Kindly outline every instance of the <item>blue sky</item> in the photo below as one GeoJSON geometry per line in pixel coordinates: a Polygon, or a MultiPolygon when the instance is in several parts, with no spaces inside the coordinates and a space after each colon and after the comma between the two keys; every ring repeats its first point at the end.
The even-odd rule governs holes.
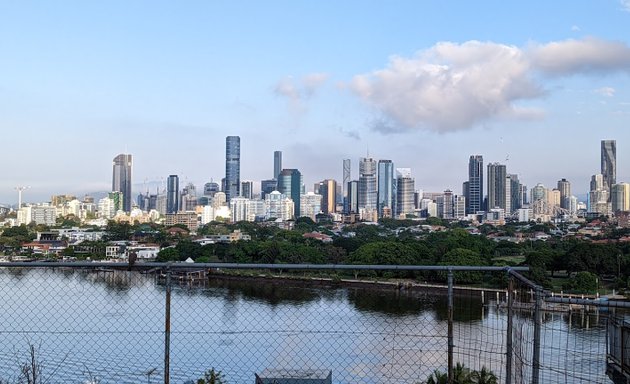
{"type": "Polygon", "coordinates": [[[241,179],[261,180],[272,176],[273,150],[283,150],[285,167],[301,169],[308,187],[325,178],[341,179],[342,159],[352,158],[355,178],[359,159],[368,152],[376,159],[392,159],[397,167],[411,167],[417,188],[435,192],[449,188],[460,194],[470,154],[483,154],[485,162],[503,162],[530,187],[540,182],[551,188],[562,177],[572,182],[575,195],[586,192],[591,175],[599,172],[599,140],[617,139],[618,181],[630,181],[630,126],[630,2],[617,0],[504,2],[418,1],[375,2],[217,1],[119,1],[97,2],[73,1],[37,2],[0,0],[0,123],[4,158],[0,189],[0,202],[16,203],[15,185],[29,185],[24,201],[46,201],[53,194],[79,194],[111,188],[111,160],[119,153],[133,153],[136,194],[145,180],[158,182],[173,173],[197,185],[224,177],[225,135],[241,135],[241,179]]]}

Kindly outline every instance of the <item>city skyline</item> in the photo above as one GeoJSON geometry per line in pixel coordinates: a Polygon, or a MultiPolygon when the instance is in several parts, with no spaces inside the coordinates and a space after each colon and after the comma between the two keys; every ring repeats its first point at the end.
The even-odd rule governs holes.
{"type": "Polygon", "coordinates": [[[55,193],[81,194],[110,190],[111,171],[106,162],[118,153],[134,154],[134,198],[143,183],[163,183],[170,173],[199,187],[212,179],[221,180],[225,171],[224,137],[231,135],[242,137],[240,178],[246,180],[271,179],[273,151],[282,151],[283,167],[299,169],[308,185],[330,178],[342,181],[341,159],[353,159],[353,179],[357,179],[357,161],[368,151],[374,159],[390,159],[398,166],[414,169],[415,189],[461,192],[461,182],[467,179],[466,162],[470,154],[482,154],[486,163],[500,162],[525,185],[543,184],[549,187],[566,177],[576,195],[587,194],[591,175],[599,173],[601,140],[617,140],[617,182],[630,181],[630,160],[623,154],[630,137],[627,127],[630,114],[630,37],[623,33],[630,19],[628,1],[609,1],[464,4],[450,0],[438,4],[403,1],[393,7],[378,3],[257,4],[244,2],[169,4],[109,2],[105,4],[73,3],[51,5],[26,2],[6,3],[0,7],[0,37],[5,51],[0,64],[0,125],[5,138],[4,156],[11,161],[0,186],[0,203],[17,204],[16,186],[31,186],[24,194],[24,202],[46,201],[55,193]],[[537,20],[535,29],[528,20],[537,20]]]}

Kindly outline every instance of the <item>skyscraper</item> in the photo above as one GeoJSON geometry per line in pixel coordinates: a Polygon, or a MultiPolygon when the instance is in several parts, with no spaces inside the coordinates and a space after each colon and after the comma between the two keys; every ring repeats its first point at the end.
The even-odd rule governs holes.
{"type": "Polygon", "coordinates": [[[283,169],[278,176],[278,190],[280,193],[293,200],[294,206],[294,217],[297,218],[300,214],[300,199],[302,192],[302,188],[303,182],[301,173],[296,169],[283,169]]]}
{"type": "Polygon", "coordinates": [[[177,175],[169,175],[167,182],[166,210],[166,213],[169,214],[177,213],[179,210],[179,180],[177,175]]]}
{"type": "Polygon", "coordinates": [[[621,211],[626,211],[630,210],[630,184],[626,183],[620,183],[618,184],[613,184],[611,194],[611,205],[612,213],[616,214],[621,211]]]}
{"type": "Polygon", "coordinates": [[[121,192],[123,195],[123,207],[124,211],[129,212],[131,211],[132,196],[131,192],[132,178],[132,154],[118,154],[113,160],[113,166],[112,189],[113,192],[121,192]]]}
{"type": "Polygon", "coordinates": [[[408,168],[398,168],[396,171],[397,176],[396,181],[397,186],[396,189],[396,208],[394,212],[396,212],[396,216],[403,216],[409,214],[413,214],[415,209],[414,198],[415,181],[411,176],[411,170],[408,168]]]}
{"type": "Polygon", "coordinates": [[[282,170],[282,152],[280,151],[274,151],[274,174],[273,178],[277,180],[279,175],[282,170]]]}
{"type": "Polygon", "coordinates": [[[322,212],[326,214],[333,213],[336,211],[336,198],[337,182],[333,179],[327,179],[319,183],[319,189],[318,193],[322,196],[321,207],[322,212]]]}
{"type": "Polygon", "coordinates": [[[616,140],[601,140],[601,173],[603,176],[604,182],[604,186],[610,193],[612,185],[616,183],[616,140]]]}
{"type": "Polygon", "coordinates": [[[227,200],[229,202],[231,198],[239,196],[240,192],[240,136],[226,136],[226,162],[225,191],[227,200]]]}
{"type": "Polygon", "coordinates": [[[253,197],[253,181],[246,180],[241,182],[241,197],[247,198],[248,199],[252,199],[253,197]]]}
{"type": "Polygon", "coordinates": [[[379,217],[383,217],[383,212],[385,208],[388,208],[390,213],[397,212],[394,206],[395,205],[396,197],[394,194],[394,185],[395,181],[394,176],[394,163],[390,160],[378,160],[377,181],[377,195],[378,213],[379,217]]]}
{"type": "Polygon", "coordinates": [[[348,183],[350,182],[351,174],[351,159],[344,159],[343,162],[342,186],[342,194],[344,209],[346,213],[350,212],[348,204],[349,199],[348,198],[348,183]]]}
{"type": "Polygon", "coordinates": [[[506,166],[498,163],[488,164],[488,174],[487,178],[488,192],[488,205],[487,210],[489,211],[495,208],[501,208],[505,211],[507,207],[506,204],[506,196],[507,188],[506,183],[507,179],[506,166]]]}
{"type": "Polygon", "coordinates": [[[361,158],[359,164],[359,189],[358,202],[359,208],[363,208],[372,211],[377,209],[377,186],[376,171],[377,165],[376,161],[371,158],[361,158]]]}
{"type": "Polygon", "coordinates": [[[483,186],[483,155],[471,155],[469,161],[468,181],[467,190],[464,195],[466,198],[466,214],[474,214],[479,211],[483,211],[483,199],[484,195],[483,186]]]}
{"type": "Polygon", "coordinates": [[[560,192],[560,204],[561,208],[566,209],[570,209],[571,186],[570,182],[564,178],[560,180],[559,180],[557,184],[557,188],[560,192]]]}

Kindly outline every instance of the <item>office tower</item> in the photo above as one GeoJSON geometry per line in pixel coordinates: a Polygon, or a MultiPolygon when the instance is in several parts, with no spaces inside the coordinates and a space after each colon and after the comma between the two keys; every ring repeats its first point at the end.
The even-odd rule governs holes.
{"type": "Polygon", "coordinates": [[[607,215],[609,210],[608,207],[610,199],[610,192],[607,188],[605,184],[605,180],[603,174],[597,174],[592,176],[590,184],[590,191],[588,195],[588,212],[597,213],[601,215],[607,215]]]}
{"type": "Polygon", "coordinates": [[[509,196],[510,202],[510,212],[513,212],[521,208],[522,208],[522,191],[521,184],[518,178],[518,175],[514,174],[510,174],[508,177],[510,182],[509,196]]]}
{"type": "Polygon", "coordinates": [[[359,163],[359,187],[358,204],[360,209],[363,208],[369,211],[377,210],[377,188],[376,171],[377,165],[376,161],[371,158],[362,158],[359,163]]]}
{"type": "Polygon", "coordinates": [[[118,154],[113,160],[113,167],[112,190],[114,192],[121,192],[123,195],[123,210],[127,212],[131,211],[132,196],[131,192],[132,180],[132,154],[118,154]]]}
{"type": "Polygon", "coordinates": [[[273,178],[277,180],[279,175],[282,170],[282,152],[280,151],[274,151],[274,171],[273,178]]]}
{"type": "Polygon", "coordinates": [[[471,155],[469,159],[468,180],[467,193],[464,194],[467,206],[466,213],[469,214],[473,214],[484,209],[483,204],[484,193],[483,188],[483,155],[471,155]]]}
{"type": "Polygon", "coordinates": [[[179,180],[177,175],[169,175],[167,182],[166,208],[166,213],[168,214],[177,213],[179,210],[179,180]]]}
{"type": "Polygon", "coordinates": [[[533,187],[530,194],[531,196],[531,203],[535,203],[536,201],[545,200],[546,202],[547,190],[543,184],[538,183],[535,187],[533,187]]]}
{"type": "Polygon", "coordinates": [[[226,194],[227,201],[229,202],[231,198],[236,197],[240,195],[240,136],[226,136],[226,166],[225,187],[224,191],[226,194]]]}
{"type": "Polygon", "coordinates": [[[293,200],[294,206],[294,210],[293,214],[295,218],[299,217],[300,212],[300,197],[302,194],[303,186],[302,176],[298,169],[284,169],[279,173],[278,184],[278,190],[280,193],[293,200]]]}
{"type": "Polygon", "coordinates": [[[466,204],[466,200],[465,196],[454,196],[453,199],[453,215],[454,219],[461,219],[465,218],[466,215],[465,210],[466,204]]]}
{"type": "Polygon", "coordinates": [[[346,187],[347,195],[347,213],[359,213],[359,204],[358,206],[359,198],[359,182],[355,180],[348,182],[346,187]]]}
{"type": "Polygon", "coordinates": [[[394,206],[397,197],[394,194],[394,185],[395,181],[394,170],[394,166],[392,160],[379,160],[377,167],[377,195],[378,213],[379,217],[384,217],[383,210],[388,209],[390,213],[392,212],[397,212],[394,206]]]}
{"type": "Polygon", "coordinates": [[[308,217],[315,221],[316,219],[316,215],[322,211],[322,195],[313,193],[314,192],[310,192],[301,195],[300,202],[300,217],[308,217]]]}
{"type": "Polygon", "coordinates": [[[414,198],[415,186],[415,181],[411,176],[411,170],[408,168],[399,168],[395,171],[397,175],[396,180],[396,210],[394,211],[398,217],[413,214],[415,210],[414,198]]]}
{"type": "Polygon", "coordinates": [[[344,159],[343,162],[342,188],[342,194],[344,210],[346,213],[350,212],[348,206],[348,183],[350,182],[351,174],[351,159],[344,159]]]}
{"type": "Polygon", "coordinates": [[[492,163],[488,165],[487,186],[488,184],[488,204],[487,211],[496,208],[501,208],[505,211],[507,207],[506,204],[506,193],[507,189],[506,182],[507,181],[506,166],[498,163],[492,163]]]}
{"type": "Polygon", "coordinates": [[[437,208],[437,216],[443,219],[453,219],[454,212],[453,207],[454,200],[452,191],[447,189],[442,195],[438,196],[436,200],[437,208]]]}
{"type": "Polygon", "coordinates": [[[248,205],[249,199],[242,197],[234,197],[229,201],[231,216],[231,222],[236,223],[236,222],[247,221],[248,217],[248,205]]]}
{"type": "Polygon", "coordinates": [[[616,214],[617,212],[621,212],[630,210],[630,184],[626,183],[621,183],[617,184],[612,184],[611,197],[612,212],[616,214]]]}
{"type": "Polygon", "coordinates": [[[611,186],[616,183],[616,140],[601,140],[601,173],[603,176],[604,186],[610,193],[611,189],[611,186]]]}
{"type": "Polygon", "coordinates": [[[218,192],[220,192],[220,187],[218,183],[211,181],[205,184],[204,185],[204,190],[203,194],[204,196],[212,198],[218,192]]]}
{"type": "Polygon", "coordinates": [[[179,205],[179,211],[183,212],[187,212],[194,211],[198,201],[197,196],[195,184],[189,183],[182,189],[180,196],[179,205]]]}
{"type": "Polygon", "coordinates": [[[261,199],[265,199],[266,195],[278,189],[278,184],[277,179],[270,179],[268,180],[261,180],[261,199]]]}
{"type": "Polygon", "coordinates": [[[322,195],[321,207],[321,211],[326,214],[334,213],[336,210],[336,198],[337,184],[335,180],[331,179],[326,179],[318,184],[319,188],[315,193],[322,195]]]}
{"type": "Polygon", "coordinates": [[[563,178],[563,179],[559,180],[557,186],[557,188],[560,192],[560,204],[561,208],[569,210],[568,209],[570,208],[571,186],[570,182],[563,178]]]}
{"type": "Polygon", "coordinates": [[[241,197],[247,198],[248,199],[252,199],[253,197],[253,181],[246,180],[241,182],[241,197]]]}

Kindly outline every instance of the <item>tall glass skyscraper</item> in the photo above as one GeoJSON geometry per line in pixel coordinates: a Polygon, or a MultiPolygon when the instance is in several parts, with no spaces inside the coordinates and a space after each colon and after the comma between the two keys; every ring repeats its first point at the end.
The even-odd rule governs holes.
{"type": "Polygon", "coordinates": [[[282,152],[280,151],[274,151],[274,174],[273,178],[277,180],[279,175],[282,170],[282,152]]]}
{"type": "Polygon", "coordinates": [[[179,180],[177,175],[169,175],[167,180],[166,213],[169,214],[177,213],[179,210],[179,180]]]}
{"type": "Polygon", "coordinates": [[[232,197],[238,197],[240,193],[240,136],[226,136],[226,165],[225,188],[224,190],[228,203],[232,197]]]}
{"type": "Polygon", "coordinates": [[[508,188],[506,184],[507,180],[506,166],[498,163],[488,164],[488,174],[487,178],[488,186],[488,211],[495,208],[502,208],[508,212],[507,200],[506,200],[508,188]]]}
{"type": "Polygon", "coordinates": [[[616,184],[616,140],[601,140],[601,173],[604,179],[604,186],[609,192],[609,196],[613,184],[616,184]]]}
{"type": "Polygon", "coordinates": [[[468,182],[466,186],[467,191],[464,191],[466,199],[466,214],[474,214],[479,211],[483,211],[483,200],[484,196],[483,185],[483,155],[471,155],[469,161],[468,182]]]}
{"type": "Polygon", "coordinates": [[[123,195],[123,209],[127,212],[131,212],[132,194],[131,196],[132,174],[132,154],[118,154],[113,160],[113,166],[112,189],[113,192],[121,192],[123,195]]]}
{"type": "Polygon", "coordinates": [[[278,191],[294,201],[294,217],[297,218],[300,214],[300,206],[301,194],[303,193],[302,189],[303,182],[301,173],[296,169],[283,169],[278,176],[278,191]]]}
{"type": "Polygon", "coordinates": [[[351,159],[344,159],[343,162],[342,186],[342,194],[344,210],[345,214],[350,212],[349,206],[348,189],[348,183],[350,182],[351,174],[351,159]]]}
{"type": "Polygon", "coordinates": [[[377,186],[376,171],[377,165],[376,161],[371,158],[362,158],[359,163],[359,189],[358,202],[359,208],[364,208],[368,210],[376,210],[377,206],[377,186]]]}
{"type": "Polygon", "coordinates": [[[377,167],[377,195],[378,213],[379,217],[383,217],[384,208],[389,208],[391,214],[396,214],[395,203],[397,198],[394,192],[395,179],[394,178],[394,163],[390,160],[379,160],[377,167]]]}

